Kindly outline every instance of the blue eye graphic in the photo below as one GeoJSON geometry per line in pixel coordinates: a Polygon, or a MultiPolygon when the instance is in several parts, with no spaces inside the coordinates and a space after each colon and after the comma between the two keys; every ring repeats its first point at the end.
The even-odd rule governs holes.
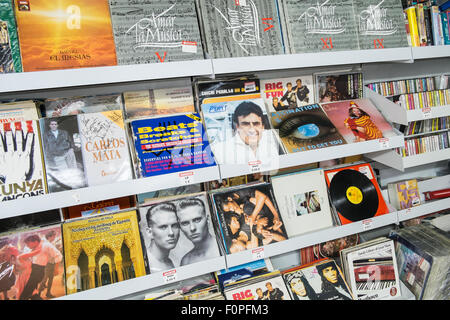
{"type": "Polygon", "coordinates": [[[308,143],[313,142],[336,132],[336,129],[330,124],[328,119],[323,119],[322,117],[314,115],[296,115],[285,120],[281,122],[278,126],[280,137],[289,139],[292,143],[296,144],[303,143],[308,143]]]}

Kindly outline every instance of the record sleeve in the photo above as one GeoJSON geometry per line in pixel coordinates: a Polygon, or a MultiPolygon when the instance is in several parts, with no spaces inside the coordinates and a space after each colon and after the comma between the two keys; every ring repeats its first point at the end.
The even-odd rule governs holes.
{"type": "Polygon", "coordinates": [[[14,13],[14,9],[12,1],[8,0],[0,0],[0,74],[5,73],[22,72],[22,68],[19,44],[18,40],[17,29],[14,13]]]}
{"type": "Polygon", "coordinates": [[[24,72],[87,67],[111,66],[116,65],[116,56],[109,9],[107,0],[90,1],[86,0],[73,1],[65,0],[57,1],[35,0],[17,0],[15,4],[15,13],[17,21],[19,40],[24,72]]]}
{"type": "Polygon", "coordinates": [[[273,79],[260,79],[261,87],[261,94],[265,104],[266,108],[269,113],[284,110],[288,108],[296,108],[304,105],[313,104],[316,96],[314,90],[314,84],[312,75],[304,75],[296,77],[273,79]]]}
{"type": "Polygon", "coordinates": [[[417,206],[421,204],[420,193],[418,188],[417,179],[412,179],[394,183],[388,183],[388,193],[390,202],[397,210],[401,210],[417,206]]]}
{"type": "Polygon", "coordinates": [[[47,300],[65,295],[66,294],[64,285],[65,279],[63,264],[63,250],[61,230],[61,224],[55,224],[50,226],[27,230],[23,230],[0,236],[0,270],[2,277],[0,277],[0,286],[2,290],[4,300],[47,300]]]}
{"type": "Polygon", "coordinates": [[[404,17],[402,1],[398,0],[353,0],[356,22],[358,29],[358,33],[359,45],[361,50],[368,49],[380,49],[387,48],[408,47],[408,43],[406,33],[406,29],[404,26],[404,17]]]}
{"type": "Polygon", "coordinates": [[[112,24],[117,55],[117,63],[121,65],[142,64],[187,60],[203,59],[203,52],[194,0],[186,1],[165,0],[156,2],[149,0],[132,1],[124,0],[109,0],[112,24]]]}
{"type": "Polygon", "coordinates": [[[64,251],[66,276],[66,286],[67,294],[70,294],[142,276],[146,274],[138,222],[136,212],[133,210],[70,221],[63,224],[64,251]]]}
{"type": "Polygon", "coordinates": [[[338,221],[342,225],[371,218],[388,213],[389,211],[380,189],[375,175],[370,164],[364,163],[351,166],[347,166],[329,170],[325,170],[325,177],[329,192],[331,204],[336,210],[338,221]]]}
{"type": "Polygon", "coordinates": [[[5,122],[0,126],[0,197],[1,201],[7,201],[17,199],[39,196],[47,193],[47,186],[46,177],[44,171],[44,163],[41,144],[41,137],[37,120],[26,120],[28,121],[5,122]]]}
{"type": "Polygon", "coordinates": [[[260,1],[248,0],[244,1],[226,0],[197,0],[196,3],[200,16],[202,29],[205,42],[206,52],[213,58],[222,58],[252,56],[275,55],[283,54],[284,50],[279,17],[275,1],[260,1]]]}
{"type": "Polygon", "coordinates": [[[131,163],[124,126],[122,112],[115,110],[111,111],[64,116],[53,118],[44,118],[40,119],[47,177],[49,192],[55,192],[132,179],[132,170],[131,163]]]}
{"type": "Polygon", "coordinates": [[[277,131],[281,141],[287,153],[291,153],[307,151],[323,148],[341,145],[347,143],[335,126],[330,120],[319,104],[314,104],[297,107],[292,109],[274,112],[270,113],[272,128],[277,131]]]}
{"type": "Polygon", "coordinates": [[[50,210],[32,213],[18,216],[14,216],[6,218],[0,220],[0,234],[12,233],[20,230],[29,229],[35,229],[52,225],[57,224],[62,222],[62,217],[58,208],[50,210]]]}
{"type": "Polygon", "coordinates": [[[282,272],[285,283],[293,300],[355,300],[346,282],[340,269],[334,260],[330,259],[323,259],[309,264],[295,267],[282,272]]]}
{"type": "Polygon", "coordinates": [[[203,99],[201,106],[205,125],[214,155],[218,164],[234,164],[249,165],[256,162],[260,163],[262,171],[267,171],[278,167],[279,155],[284,153],[278,137],[275,131],[271,128],[270,123],[264,103],[259,93],[251,94],[227,96],[203,99]]]}
{"type": "Polygon", "coordinates": [[[341,73],[337,72],[333,74],[327,73],[328,74],[320,73],[315,74],[316,102],[323,103],[352,99],[356,99],[363,98],[364,93],[363,74],[358,72],[350,73],[341,73]]]}
{"type": "Polygon", "coordinates": [[[224,292],[226,300],[291,300],[287,287],[279,271],[276,271],[269,273],[236,282],[227,287],[225,287],[224,292]]]}
{"type": "Polygon", "coordinates": [[[0,104],[0,123],[31,120],[37,120],[41,117],[37,106],[35,102],[31,100],[27,100],[25,101],[11,102],[0,104]]]}
{"type": "Polygon", "coordinates": [[[333,222],[331,214],[326,183],[324,177],[324,172],[322,168],[315,170],[305,171],[297,173],[278,176],[273,176],[271,180],[275,198],[279,208],[287,233],[289,238],[317,230],[333,226],[333,222]]]}
{"type": "Polygon", "coordinates": [[[280,0],[286,21],[286,31],[291,53],[305,53],[344,50],[358,50],[359,48],[357,27],[353,9],[353,0],[305,0],[301,1],[293,0],[280,0]]]}
{"type": "Polygon", "coordinates": [[[272,187],[270,183],[257,183],[242,186],[220,189],[210,194],[216,215],[225,249],[228,254],[255,248],[265,245],[282,241],[288,238],[284,222],[277,205],[273,192],[272,187]]]}
{"type": "Polygon", "coordinates": [[[322,104],[322,108],[325,112],[330,120],[348,143],[360,142],[396,136],[393,126],[388,122],[372,102],[371,100],[366,98],[360,99],[342,101],[322,104]]]}
{"type": "Polygon", "coordinates": [[[130,120],[145,117],[174,114],[179,113],[195,112],[193,93],[192,87],[190,79],[171,79],[170,82],[154,82],[148,90],[132,91],[127,91],[123,93],[124,103],[124,107],[126,118],[130,120]]]}
{"type": "Polygon", "coordinates": [[[191,170],[213,166],[216,164],[200,117],[198,113],[187,113],[160,117],[132,120],[130,126],[134,140],[134,147],[138,165],[137,171],[140,177],[148,177],[163,174],[191,170]]]}
{"type": "Polygon", "coordinates": [[[217,242],[211,217],[207,197],[205,192],[179,196],[151,201],[140,207],[139,211],[140,217],[140,228],[144,241],[150,274],[206,260],[215,258],[220,256],[220,250],[217,242]]]}
{"type": "Polygon", "coordinates": [[[113,110],[122,111],[123,106],[122,101],[122,94],[113,94],[111,95],[106,95],[86,96],[63,98],[52,98],[46,99],[44,103],[45,117],[58,117],[68,115],[74,115],[84,113],[104,112],[113,110]]]}
{"type": "Polygon", "coordinates": [[[136,195],[139,205],[145,205],[147,202],[156,200],[157,199],[169,197],[194,193],[198,193],[203,191],[203,183],[195,184],[184,185],[167,189],[147,192],[136,195]]]}

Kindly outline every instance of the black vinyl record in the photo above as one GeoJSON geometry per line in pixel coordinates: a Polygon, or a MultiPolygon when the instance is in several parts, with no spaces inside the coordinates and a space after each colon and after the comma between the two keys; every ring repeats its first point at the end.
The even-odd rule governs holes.
{"type": "Polygon", "coordinates": [[[339,213],[345,218],[353,222],[362,220],[374,217],[378,209],[379,201],[377,191],[371,180],[362,173],[358,171],[350,169],[345,169],[336,173],[331,180],[329,189],[332,203],[339,213]]]}

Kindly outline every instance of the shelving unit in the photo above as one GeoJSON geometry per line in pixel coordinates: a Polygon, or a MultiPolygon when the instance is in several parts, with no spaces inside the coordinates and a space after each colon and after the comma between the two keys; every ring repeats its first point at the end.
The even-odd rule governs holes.
{"type": "MultiPolygon", "coordinates": [[[[354,64],[363,64],[363,72],[370,74],[365,82],[374,82],[378,79],[402,78],[405,74],[424,73],[437,74],[449,70],[450,45],[437,47],[381,49],[256,57],[202,60],[143,65],[120,66],[48,71],[0,75],[0,98],[8,96],[24,96],[42,95],[44,91],[53,90],[57,92],[61,90],[91,87],[89,91],[95,92],[97,87],[111,86],[115,90],[124,84],[128,88],[141,87],[143,83],[151,80],[200,76],[213,78],[217,75],[284,69],[308,68],[354,64]],[[438,63],[429,64],[430,58],[448,62],[444,67],[438,63]]],[[[92,289],[58,298],[59,300],[88,299],[113,299],[233,266],[294,251],[304,247],[353,234],[371,230],[444,209],[450,208],[450,198],[425,203],[420,206],[345,225],[319,230],[280,242],[252,250],[236,253],[167,271],[149,275],[92,289]]],[[[0,203],[0,211],[3,218],[106,199],[175,187],[187,183],[198,183],[261,171],[260,163],[240,166],[217,166],[195,170],[188,181],[180,177],[180,173],[126,181],[0,203]]],[[[402,147],[404,143],[404,137],[399,134],[386,140],[377,140],[331,147],[281,156],[278,165],[275,169],[283,168],[360,154],[366,154],[370,159],[394,166],[400,170],[421,164],[450,158],[450,149],[434,154],[422,155],[400,159],[395,158],[393,148],[402,147]]],[[[407,122],[418,117],[426,117],[417,111],[413,112],[386,109],[385,116],[390,120],[407,122]]],[[[390,107],[390,101],[383,97],[368,92],[368,97],[381,109],[390,107]]],[[[439,117],[442,112],[448,113],[439,107],[431,110],[431,117],[439,117]]],[[[438,181],[444,185],[450,185],[449,176],[438,181]]]]}

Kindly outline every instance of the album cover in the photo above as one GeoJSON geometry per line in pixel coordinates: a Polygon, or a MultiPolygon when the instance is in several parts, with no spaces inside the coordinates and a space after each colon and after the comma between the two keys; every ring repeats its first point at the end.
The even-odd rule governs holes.
{"type": "Polygon", "coordinates": [[[148,177],[163,174],[203,168],[216,165],[215,163],[207,137],[200,117],[198,113],[181,114],[151,118],[132,120],[130,124],[134,140],[134,144],[138,167],[137,172],[142,177],[148,177]]]}
{"type": "Polygon", "coordinates": [[[65,295],[66,294],[64,285],[65,279],[63,264],[63,250],[61,230],[61,224],[55,224],[50,226],[39,228],[14,232],[0,236],[0,283],[2,300],[47,300],[65,295]]]}
{"type": "Polygon", "coordinates": [[[280,0],[284,12],[287,36],[291,53],[305,53],[344,50],[359,50],[358,37],[358,32],[353,7],[353,0],[305,0],[301,1],[293,0],[280,0]]]}
{"type": "Polygon", "coordinates": [[[412,179],[394,183],[388,183],[388,193],[390,202],[397,210],[401,210],[417,206],[421,204],[420,193],[418,188],[417,179],[412,179]]]}
{"type": "Polygon", "coordinates": [[[29,229],[34,229],[56,224],[62,222],[62,217],[60,213],[59,209],[52,209],[38,212],[5,218],[0,220],[0,234],[15,232],[20,230],[29,229]]]}
{"type": "Polygon", "coordinates": [[[322,104],[322,108],[325,112],[330,120],[348,143],[360,142],[396,136],[394,129],[391,124],[387,121],[374,104],[369,99],[365,98],[363,99],[359,99],[342,101],[322,104]]]}
{"type": "Polygon", "coordinates": [[[275,1],[261,1],[247,0],[243,1],[227,0],[196,0],[197,7],[199,12],[205,47],[205,51],[213,58],[222,58],[252,56],[275,55],[284,54],[284,49],[280,24],[277,7],[275,1]]]}
{"type": "Polygon", "coordinates": [[[364,94],[363,74],[356,72],[354,73],[345,73],[325,74],[321,73],[315,74],[316,102],[323,103],[352,99],[356,99],[363,98],[364,94]]]}
{"type": "Polygon", "coordinates": [[[0,104],[0,123],[33,120],[37,120],[41,117],[37,106],[35,102],[31,100],[25,100],[27,101],[22,101],[3,103],[0,104]]]}
{"type": "Polygon", "coordinates": [[[385,241],[368,246],[361,245],[349,249],[345,254],[345,260],[348,270],[345,274],[348,283],[355,297],[359,300],[383,300],[392,299],[400,296],[400,280],[398,272],[397,263],[395,252],[394,241],[387,239],[385,241]]]}
{"type": "Polygon", "coordinates": [[[271,120],[272,128],[276,130],[287,153],[291,153],[314,150],[329,147],[341,145],[347,143],[323,110],[319,104],[312,104],[299,107],[292,109],[282,111],[272,112],[270,116],[271,120]]]}
{"type": "Polygon", "coordinates": [[[15,5],[15,13],[17,21],[19,40],[22,57],[23,71],[37,71],[74,68],[108,66],[116,65],[116,55],[108,4],[107,0],[99,0],[95,1],[85,0],[72,1],[66,0],[57,1],[35,0],[16,0],[15,5]]]}
{"type": "Polygon", "coordinates": [[[121,110],[63,116],[55,118],[44,118],[40,119],[48,187],[50,192],[55,192],[132,179],[132,169],[121,110]]]}
{"type": "Polygon", "coordinates": [[[135,119],[145,117],[174,114],[179,113],[195,112],[193,93],[190,79],[171,79],[170,82],[154,82],[148,90],[132,91],[127,91],[123,93],[124,103],[124,109],[127,119],[135,119]]]}
{"type": "Polygon", "coordinates": [[[401,0],[353,0],[355,18],[358,29],[359,46],[361,50],[366,49],[380,49],[387,48],[408,47],[407,35],[404,20],[404,16],[402,4],[401,0]]]}
{"type": "Polygon", "coordinates": [[[336,215],[340,224],[344,225],[350,223],[367,219],[384,214],[389,213],[389,210],[386,204],[380,189],[375,175],[370,164],[366,163],[362,163],[328,170],[325,170],[325,177],[329,192],[331,204],[336,210],[336,215]]]}
{"type": "Polygon", "coordinates": [[[113,94],[109,95],[84,96],[64,98],[50,98],[45,100],[44,103],[45,117],[57,117],[69,115],[74,115],[84,113],[104,112],[113,110],[122,111],[123,106],[121,94],[113,94]]]}
{"type": "Polygon", "coordinates": [[[161,190],[152,191],[144,193],[138,194],[136,196],[139,205],[144,205],[148,202],[153,200],[175,196],[201,192],[204,188],[202,182],[197,184],[192,184],[179,186],[167,189],[161,190]]]}
{"type": "Polygon", "coordinates": [[[65,220],[102,214],[108,213],[112,213],[131,208],[136,207],[136,201],[135,196],[127,196],[125,197],[115,198],[111,199],[98,201],[79,205],[63,208],[61,210],[65,220]]]}
{"type": "Polygon", "coordinates": [[[44,170],[44,162],[42,154],[41,137],[37,120],[26,120],[28,121],[4,122],[0,127],[0,197],[1,201],[6,201],[31,197],[42,195],[47,193],[47,185],[44,170]]]}
{"type": "Polygon", "coordinates": [[[117,56],[117,64],[122,65],[141,64],[187,60],[203,59],[203,53],[199,27],[194,1],[183,1],[165,0],[156,2],[149,0],[131,1],[125,0],[109,0],[109,4],[117,56]]]}
{"type": "Polygon", "coordinates": [[[270,113],[311,104],[315,103],[315,96],[313,79],[312,75],[304,75],[296,77],[260,80],[261,86],[261,94],[268,112],[270,113]]]}
{"type": "Polygon", "coordinates": [[[272,187],[270,183],[258,183],[242,186],[220,189],[210,193],[211,201],[220,227],[220,231],[224,244],[225,250],[228,254],[255,248],[285,240],[288,238],[285,223],[279,209],[273,193],[272,187]]]}
{"type": "Polygon", "coordinates": [[[274,194],[277,203],[289,238],[317,230],[334,226],[329,203],[327,187],[325,182],[323,169],[313,170],[278,176],[272,176],[271,181],[274,194]]]}
{"type": "Polygon", "coordinates": [[[254,182],[269,182],[269,175],[260,172],[256,173],[240,176],[225,178],[220,180],[216,180],[210,181],[205,183],[206,189],[209,191],[224,188],[242,185],[254,182]]]}
{"type": "Polygon", "coordinates": [[[16,22],[15,20],[13,2],[10,0],[0,0],[0,74],[5,73],[22,72],[22,68],[19,44],[18,39],[16,22]]]}
{"type": "Polygon", "coordinates": [[[340,269],[334,260],[330,259],[323,259],[310,264],[298,266],[284,271],[282,273],[286,285],[293,300],[355,300],[350,290],[340,269]]]}
{"type": "Polygon", "coordinates": [[[248,165],[254,162],[261,162],[262,171],[266,171],[278,166],[279,156],[284,153],[282,146],[276,133],[270,126],[270,121],[267,114],[264,103],[258,93],[253,95],[235,96],[228,96],[204,99],[201,105],[205,125],[213,153],[216,159],[219,164],[244,164],[248,165]]]}
{"type": "Polygon", "coordinates": [[[62,225],[63,232],[66,278],[66,293],[70,294],[146,275],[137,215],[135,210],[97,216],[66,222],[62,225]]]}
{"type": "Polygon", "coordinates": [[[144,241],[150,274],[179,267],[202,261],[206,261],[220,256],[220,250],[215,236],[214,227],[212,223],[207,197],[205,192],[199,193],[172,197],[167,199],[151,201],[140,207],[139,211],[140,215],[140,228],[144,241]]]}
{"type": "Polygon", "coordinates": [[[226,300],[291,300],[288,289],[279,271],[276,271],[264,274],[235,282],[228,286],[225,286],[224,292],[226,300]]]}

